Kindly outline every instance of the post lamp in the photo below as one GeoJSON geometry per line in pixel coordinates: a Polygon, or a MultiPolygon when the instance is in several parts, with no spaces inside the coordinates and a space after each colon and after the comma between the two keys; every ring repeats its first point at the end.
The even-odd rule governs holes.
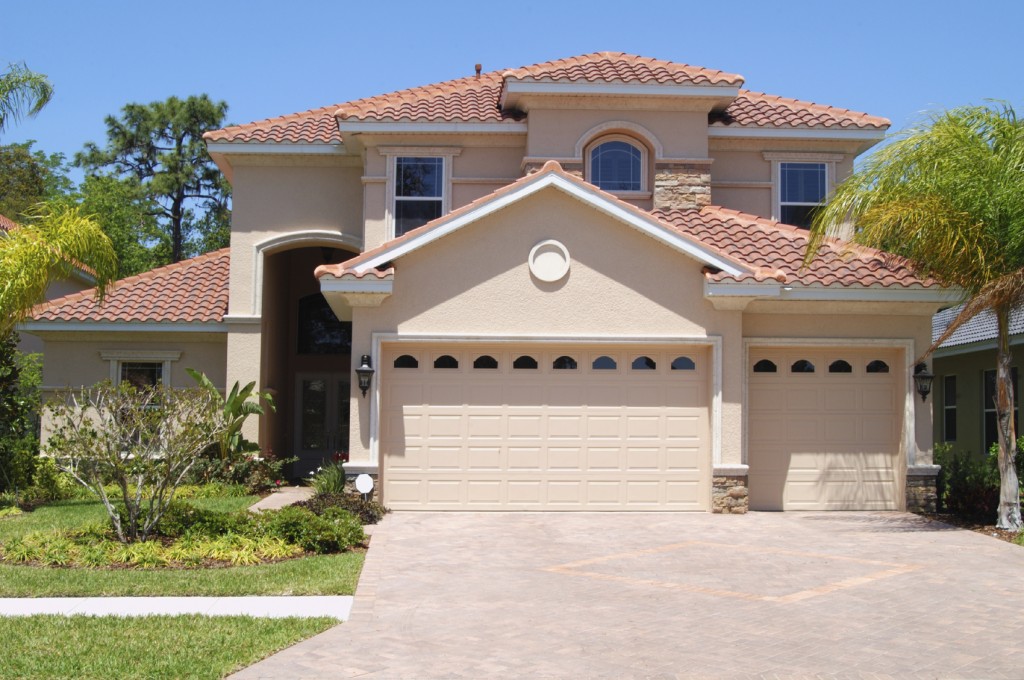
{"type": "Polygon", "coordinates": [[[358,383],[363,396],[365,397],[370,386],[371,380],[375,372],[371,364],[370,356],[364,353],[361,357],[359,366],[355,370],[358,376],[358,383]]]}
{"type": "Polygon", "coordinates": [[[918,363],[915,367],[913,376],[917,392],[921,395],[922,401],[926,401],[928,395],[930,394],[935,375],[929,371],[926,363],[918,363]]]}

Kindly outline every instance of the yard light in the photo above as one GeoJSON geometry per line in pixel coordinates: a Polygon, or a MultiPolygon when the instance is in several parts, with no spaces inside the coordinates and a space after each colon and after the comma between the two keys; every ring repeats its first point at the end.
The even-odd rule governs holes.
{"type": "Polygon", "coordinates": [[[372,367],[369,355],[365,354],[361,356],[361,363],[355,370],[358,376],[358,383],[363,396],[365,397],[369,388],[372,377],[375,371],[372,367]]]}
{"type": "Polygon", "coordinates": [[[935,376],[928,369],[926,363],[919,363],[915,366],[914,375],[914,380],[917,392],[921,395],[922,401],[926,401],[928,395],[930,394],[933,380],[935,376]]]}

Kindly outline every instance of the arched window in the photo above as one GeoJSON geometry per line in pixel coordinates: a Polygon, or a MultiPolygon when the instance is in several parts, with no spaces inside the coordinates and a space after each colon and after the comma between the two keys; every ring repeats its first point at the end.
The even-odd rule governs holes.
{"type": "Polygon", "coordinates": [[[656,370],[656,362],[648,356],[640,356],[633,361],[631,366],[633,370],[656,370]]]}
{"type": "Polygon", "coordinates": [[[573,357],[563,355],[554,360],[552,367],[557,370],[573,370],[577,369],[577,362],[573,357]]]}
{"type": "Polygon", "coordinates": [[[410,355],[406,354],[400,356],[395,359],[393,364],[395,368],[418,368],[418,360],[410,355]]]}
{"type": "Polygon", "coordinates": [[[435,369],[456,369],[460,366],[458,362],[452,355],[442,355],[435,360],[433,365],[435,369]]]}
{"type": "Polygon", "coordinates": [[[889,373],[889,367],[887,363],[881,360],[874,360],[867,364],[866,369],[866,373],[889,373]]]}
{"type": "Polygon", "coordinates": [[[523,355],[514,360],[513,365],[513,369],[537,369],[538,365],[537,360],[528,355],[523,355]]]}
{"type": "Polygon", "coordinates": [[[690,358],[685,356],[681,356],[674,359],[671,364],[671,370],[695,370],[695,362],[690,358]]]}
{"type": "Polygon", "coordinates": [[[606,355],[596,358],[592,363],[592,370],[613,370],[617,369],[617,362],[612,358],[606,355]]]}
{"type": "Polygon", "coordinates": [[[590,148],[587,159],[588,181],[603,190],[613,192],[644,191],[644,153],[640,145],[630,141],[621,135],[610,138],[606,138],[590,148]]]}
{"type": "Polygon", "coordinates": [[[322,294],[318,292],[303,297],[298,301],[297,352],[304,355],[347,354],[351,352],[352,323],[339,321],[322,294]]]}
{"type": "Polygon", "coordinates": [[[753,372],[758,373],[777,373],[777,367],[775,363],[767,359],[762,359],[755,363],[753,368],[753,372]]]}
{"type": "Polygon", "coordinates": [[[496,359],[489,355],[481,355],[474,361],[473,366],[474,369],[498,369],[498,363],[496,359]]]}
{"type": "Polygon", "coordinates": [[[791,365],[791,373],[815,373],[815,366],[808,360],[798,360],[791,365]]]}
{"type": "Polygon", "coordinates": [[[841,359],[832,362],[829,366],[829,373],[852,373],[852,365],[841,359]]]}

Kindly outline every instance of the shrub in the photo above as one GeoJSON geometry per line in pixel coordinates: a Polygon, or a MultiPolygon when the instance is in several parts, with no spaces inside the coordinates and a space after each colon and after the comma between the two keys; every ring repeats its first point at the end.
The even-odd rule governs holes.
{"type": "Polygon", "coordinates": [[[266,511],[256,516],[255,523],[258,531],[261,535],[274,537],[299,546],[305,551],[321,554],[340,552],[361,544],[366,538],[359,521],[351,513],[337,508],[328,509],[323,515],[316,515],[304,508],[290,506],[274,511],[266,511]]]}
{"type": "Polygon", "coordinates": [[[14,333],[0,334],[0,491],[10,491],[19,492],[31,484],[39,449],[37,412],[40,400],[39,387],[41,380],[41,355],[25,355],[17,350],[18,335],[14,333]]]}
{"type": "Polygon", "coordinates": [[[261,455],[251,454],[237,460],[220,460],[217,447],[211,447],[204,452],[190,472],[189,480],[199,485],[214,484],[236,485],[243,487],[247,493],[258,493],[274,487],[285,477],[283,468],[298,458],[278,458],[269,450],[261,455]]]}
{"type": "MultiPolygon", "coordinates": [[[[942,467],[937,481],[938,493],[942,511],[970,519],[988,521],[998,512],[1000,486],[1000,474],[998,468],[998,444],[994,444],[991,450],[983,457],[967,452],[954,452],[950,444],[941,444],[934,447],[934,461],[942,467]]],[[[1024,443],[1024,436],[1018,442],[1018,454],[1015,461],[1019,480],[1024,483],[1024,454],[1020,451],[1024,443]]]]}
{"type": "Polygon", "coordinates": [[[201,537],[215,537],[230,533],[246,533],[252,521],[250,513],[224,512],[202,509],[186,502],[174,501],[168,505],[156,527],[155,534],[168,538],[176,538],[184,536],[201,537]]]}
{"type": "Polygon", "coordinates": [[[357,516],[363,525],[377,524],[389,510],[379,502],[371,499],[365,499],[360,495],[345,493],[317,493],[308,500],[299,502],[294,505],[305,508],[318,515],[323,515],[328,508],[341,508],[357,516]]]}
{"type": "Polygon", "coordinates": [[[310,484],[318,494],[340,494],[345,492],[346,473],[341,462],[333,462],[325,460],[324,465],[318,468],[316,472],[311,473],[310,484]]]}

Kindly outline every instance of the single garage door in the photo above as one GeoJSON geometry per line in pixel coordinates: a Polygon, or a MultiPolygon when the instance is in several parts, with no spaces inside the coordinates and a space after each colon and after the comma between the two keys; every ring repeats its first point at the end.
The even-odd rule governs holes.
{"type": "Polygon", "coordinates": [[[385,345],[381,382],[380,438],[383,500],[392,509],[429,510],[707,510],[710,495],[709,379],[708,348],[695,346],[670,348],[586,346],[395,345],[385,345]]]}
{"type": "Polygon", "coordinates": [[[899,464],[906,375],[904,355],[899,350],[757,348],[749,352],[748,431],[749,492],[751,510],[890,510],[899,508],[899,464]]]}

